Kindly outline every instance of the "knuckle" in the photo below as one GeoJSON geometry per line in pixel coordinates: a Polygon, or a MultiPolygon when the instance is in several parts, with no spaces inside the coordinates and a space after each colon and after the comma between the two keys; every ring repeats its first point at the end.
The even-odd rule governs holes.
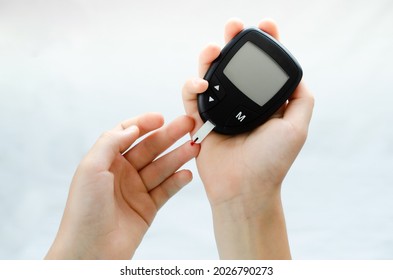
{"type": "Polygon", "coordinates": [[[111,141],[115,139],[116,137],[115,132],[108,130],[110,131],[106,131],[101,134],[100,139],[102,140],[106,140],[111,141]]]}

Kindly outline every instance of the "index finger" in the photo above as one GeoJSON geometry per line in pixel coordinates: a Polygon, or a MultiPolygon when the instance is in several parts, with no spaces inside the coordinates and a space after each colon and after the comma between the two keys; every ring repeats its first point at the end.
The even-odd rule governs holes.
{"type": "Polygon", "coordinates": [[[155,131],[150,135],[130,150],[125,156],[128,161],[133,165],[136,170],[140,170],[150,163],[159,155],[167,149],[187,133],[191,131],[194,127],[194,123],[192,119],[186,116],[182,116],[175,119],[175,120],[168,124],[155,131]]]}
{"type": "Polygon", "coordinates": [[[225,26],[224,33],[225,43],[227,43],[234,37],[244,29],[244,25],[242,21],[241,20],[236,18],[232,18],[227,22],[225,26]]]}

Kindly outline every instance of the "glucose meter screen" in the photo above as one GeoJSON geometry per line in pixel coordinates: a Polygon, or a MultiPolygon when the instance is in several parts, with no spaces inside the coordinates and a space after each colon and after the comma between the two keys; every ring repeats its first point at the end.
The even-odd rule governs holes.
{"type": "Polygon", "coordinates": [[[248,41],[240,48],[227,65],[223,71],[226,77],[242,92],[260,106],[262,106],[267,102],[279,91],[289,78],[285,71],[268,55],[261,49],[254,44],[248,41]]]}

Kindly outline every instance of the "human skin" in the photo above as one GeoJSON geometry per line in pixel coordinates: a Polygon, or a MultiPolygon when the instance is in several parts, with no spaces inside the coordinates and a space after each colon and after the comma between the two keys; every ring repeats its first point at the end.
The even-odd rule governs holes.
{"type": "Polygon", "coordinates": [[[55,240],[45,259],[130,259],[135,251],[152,222],[157,212],[167,201],[185,185],[191,181],[192,175],[189,170],[178,170],[182,165],[197,155],[199,151],[198,145],[193,146],[188,142],[157,159],[157,157],[184,135],[190,132],[194,126],[194,121],[186,116],[182,116],[163,127],[163,117],[156,113],[149,113],[122,122],[111,130],[103,133],[79,165],[72,181],[68,198],[59,230],[55,240]],[[150,132],[151,134],[133,147],[123,156],[123,152],[139,138],[150,132]]]}
{"type": "MultiPolygon", "coordinates": [[[[288,171],[305,142],[313,109],[314,99],[302,80],[286,104],[265,123],[256,129],[250,132],[234,136],[221,135],[214,132],[210,133],[201,144],[201,150],[196,160],[199,174],[203,182],[212,210],[215,234],[219,254],[221,259],[290,259],[291,257],[283,209],[281,199],[281,186],[288,171]]],[[[186,113],[195,120],[196,125],[191,134],[195,133],[203,124],[197,109],[197,95],[205,91],[208,86],[208,82],[202,79],[213,60],[218,57],[221,48],[214,44],[209,44],[201,53],[199,60],[199,77],[188,79],[183,88],[183,100],[186,113]]],[[[232,19],[225,26],[224,38],[226,43],[245,28],[243,23],[237,19],[232,19]]],[[[274,21],[267,19],[260,22],[258,27],[279,40],[278,28],[274,21]]]]}

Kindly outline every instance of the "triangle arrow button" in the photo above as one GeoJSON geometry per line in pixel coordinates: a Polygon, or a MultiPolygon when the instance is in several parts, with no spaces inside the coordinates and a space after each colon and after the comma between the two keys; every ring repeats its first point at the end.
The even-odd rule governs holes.
{"type": "Polygon", "coordinates": [[[198,97],[198,108],[200,113],[202,113],[206,112],[210,110],[218,104],[220,100],[219,99],[211,89],[205,94],[200,94],[198,97]]]}
{"type": "Polygon", "coordinates": [[[219,91],[219,87],[221,86],[217,85],[213,87],[218,91],[219,91]]]}

